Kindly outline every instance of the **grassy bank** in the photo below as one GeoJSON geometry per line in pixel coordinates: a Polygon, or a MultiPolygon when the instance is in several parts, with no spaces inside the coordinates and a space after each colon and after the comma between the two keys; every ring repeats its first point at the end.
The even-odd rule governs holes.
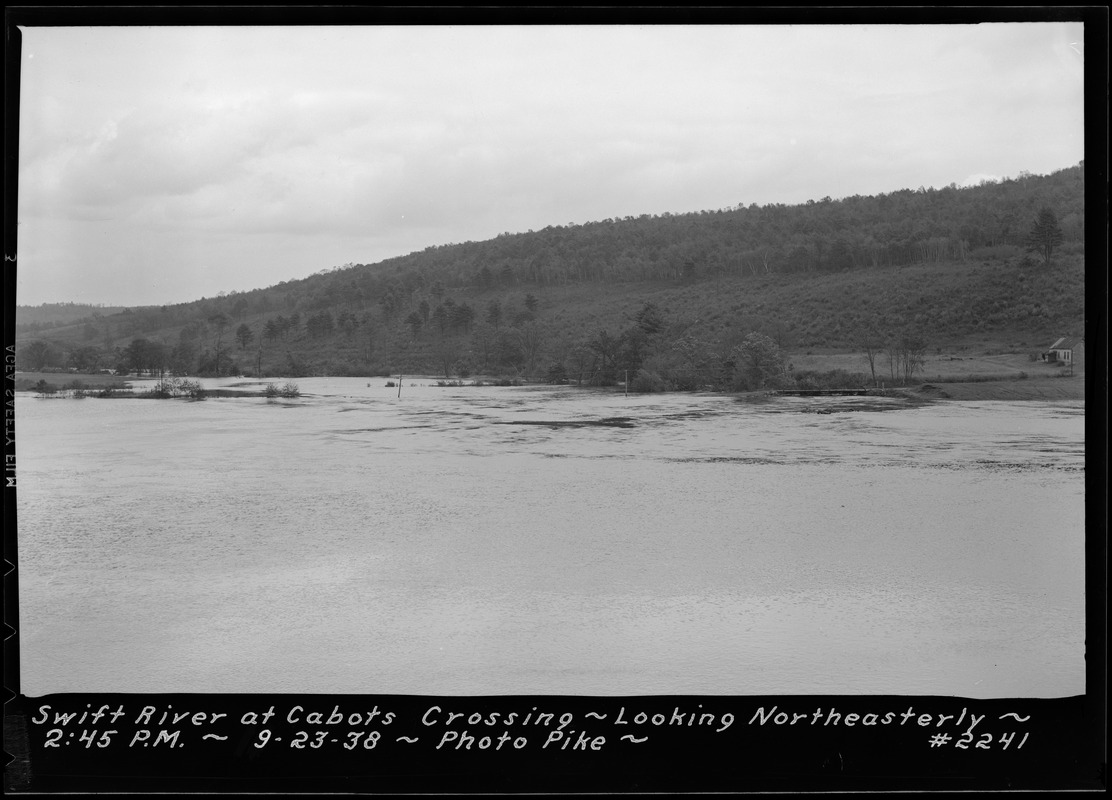
{"type": "Polygon", "coordinates": [[[1083,376],[1058,378],[1037,378],[966,382],[926,383],[912,390],[915,394],[932,398],[966,401],[1019,401],[1034,400],[1057,401],[1085,401],[1085,382],[1083,376]]]}
{"type": "Polygon", "coordinates": [[[43,381],[59,390],[75,388],[82,388],[97,391],[107,389],[125,390],[131,387],[130,382],[124,378],[112,375],[72,373],[66,372],[29,372],[19,371],[14,374],[14,387],[16,391],[34,391],[36,383],[43,381]]]}

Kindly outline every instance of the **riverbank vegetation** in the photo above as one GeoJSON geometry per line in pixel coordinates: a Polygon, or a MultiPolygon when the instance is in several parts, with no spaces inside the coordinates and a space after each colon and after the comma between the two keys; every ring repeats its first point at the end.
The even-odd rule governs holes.
{"type": "Polygon", "coordinates": [[[108,379],[103,376],[88,382],[79,377],[67,382],[51,383],[44,374],[16,374],[13,388],[18,392],[33,392],[42,398],[56,398],[69,397],[80,399],[89,397],[162,399],[181,398],[199,400],[211,397],[257,397],[290,399],[300,397],[301,391],[297,383],[288,380],[281,387],[275,383],[267,383],[261,390],[253,391],[234,387],[206,388],[201,381],[182,377],[164,376],[153,386],[137,391],[128,383],[119,379],[108,379]]]}

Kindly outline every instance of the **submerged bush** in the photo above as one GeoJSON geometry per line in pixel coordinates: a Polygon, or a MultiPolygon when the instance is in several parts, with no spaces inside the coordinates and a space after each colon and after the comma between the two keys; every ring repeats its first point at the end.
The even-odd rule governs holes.
{"type": "Polygon", "coordinates": [[[283,386],[279,387],[276,383],[270,382],[264,388],[264,396],[268,398],[276,398],[280,397],[287,398],[295,398],[300,396],[300,390],[298,384],[288,380],[283,386]]]}
{"type": "Polygon", "coordinates": [[[545,382],[551,384],[566,384],[568,381],[568,376],[566,368],[562,362],[554,362],[547,370],[545,378],[545,382]]]}
{"type": "Polygon", "coordinates": [[[205,391],[203,386],[199,381],[176,377],[165,377],[156,386],[147,392],[146,396],[164,399],[169,398],[186,397],[194,399],[203,399],[205,391]]]}
{"type": "Polygon", "coordinates": [[[34,385],[34,389],[39,395],[44,397],[55,394],[58,390],[58,388],[52,384],[48,383],[45,379],[41,379],[34,385]]]}

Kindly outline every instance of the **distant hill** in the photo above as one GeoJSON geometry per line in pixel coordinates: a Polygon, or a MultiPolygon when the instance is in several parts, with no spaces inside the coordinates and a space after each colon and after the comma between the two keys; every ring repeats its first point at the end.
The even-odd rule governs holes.
{"type": "Polygon", "coordinates": [[[96,316],[101,317],[116,314],[124,310],[125,306],[108,306],[67,302],[69,303],[48,303],[37,306],[18,305],[16,308],[17,334],[34,333],[96,316]]]}
{"type": "Polygon", "coordinates": [[[499,236],[492,240],[440,246],[373,264],[352,264],[266,288],[180,304],[111,311],[60,303],[53,318],[44,308],[19,311],[17,353],[24,364],[31,355],[37,366],[162,366],[189,374],[332,375],[485,373],[542,377],[591,362],[596,375],[608,341],[641,332],[638,358],[624,363],[662,367],[679,352],[718,358],[752,331],[765,333],[786,350],[857,349],[866,337],[889,339],[913,332],[934,348],[977,342],[998,347],[1039,348],[1047,338],[1082,331],[1084,318],[1084,163],[1044,176],[1029,175],[968,188],[908,189],[869,197],[827,198],[794,206],[768,205],[600,221],[499,236]],[[1050,209],[1060,233],[1049,263],[1024,247],[1041,209],[1050,209]]]}

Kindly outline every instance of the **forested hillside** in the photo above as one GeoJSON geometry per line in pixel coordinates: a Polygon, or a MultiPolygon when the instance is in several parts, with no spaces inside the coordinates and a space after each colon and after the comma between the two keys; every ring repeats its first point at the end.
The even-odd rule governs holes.
{"type": "Polygon", "coordinates": [[[629,371],[652,383],[714,385],[759,343],[774,343],[778,350],[896,348],[898,344],[934,349],[975,341],[993,346],[1037,349],[1058,335],[1082,333],[1084,314],[1084,163],[1046,176],[1029,175],[967,188],[907,189],[870,197],[826,198],[795,206],[750,204],[722,210],[607,220],[499,236],[493,240],[439,246],[374,264],[349,264],[275,286],[170,306],[135,308],[73,320],[18,312],[18,353],[20,368],[159,369],[194,375],[270,375],[477,374],[609,382],[629,371]]]}

